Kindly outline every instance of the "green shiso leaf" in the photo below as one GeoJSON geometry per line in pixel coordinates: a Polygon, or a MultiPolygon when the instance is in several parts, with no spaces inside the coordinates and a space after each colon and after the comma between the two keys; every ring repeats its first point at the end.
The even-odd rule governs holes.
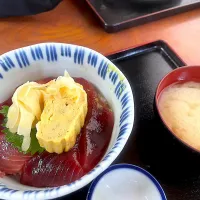
{"type": "Polygon", "coordinates": [[[26,152],[22,151],[22,148],[23,136],[19,135],[15,133],[10,132],[8,128],[6,126],[7,118],[9,107],[10,106],[2,106],[2,110],[1,108],[0,113],[1,114],[5,117],[4,118],[2,125],[3,130],[2,131],[6,136],[5,135],[6,140],[19,150],[19,151],[25,153],[23,154],[31,153],[31,155],[34,155],[36,153],[42,153],[45,149],[40,146],[38,141],[36,137],[36,128],[33,128],[31,131],[31,141],[29,149],[26,152]]]}

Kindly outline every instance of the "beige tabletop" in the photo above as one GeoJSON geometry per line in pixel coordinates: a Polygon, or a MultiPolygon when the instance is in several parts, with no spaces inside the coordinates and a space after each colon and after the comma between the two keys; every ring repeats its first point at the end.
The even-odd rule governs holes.
{"type": "Polygon", "coordinates": [[[180,56],[187,64],[192,65],[200,64],[200,9],[198,9],[171,17],[143,25],[131,28],[117,33],[111,34],[105,32],[95,15],[86,4],[84,0],[65,0],[52,11],[33,16],[23,17],[13,17],[4,19],[0,19],[0,54],[16,48],[32,44],[49,41],[54,42],[58,42],[71,43],[86,46],[102,53],[103,54],[108,54],[112,52],[121,50],[132,46],[136,46],[156,40],[165,40],[180,56]]]}

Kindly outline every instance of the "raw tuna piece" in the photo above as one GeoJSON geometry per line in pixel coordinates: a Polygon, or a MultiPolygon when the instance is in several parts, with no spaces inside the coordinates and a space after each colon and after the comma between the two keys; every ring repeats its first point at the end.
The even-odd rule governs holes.
{"type": "Polygon", "coordinates": [[[35,81],[40,84],[45,84],[54,79],[56,78],[50,77],[48,78],[47,78],[40,80],[35,81]]]}
{"type": "Polygon", "coordinates": [[[13,174],[20,173],[22,169],[25,162],[31,158],[31,155],[26,155],[22,153],[18,152],[18,150],[11,145],[11,144],[6,141],[5,136],[4,134],[0,133],[0,170],[2,173],[9,174],[13,174]]]}
{"type": "MultiPolygon", "coordinates": [[[[31,158],[31,155],[26,155],[22,153],[21,153],[14,147],[10,143],[6,141],[5,136],[2,132],[3,128],[4,129],[0,124],[0,173],[0,177],[2,177],[6,174],[15,174],[20,173],[25,162],[31,158]]],[[[5,103],[0,104],[0,108],[4,105],[9,106],[13,103],[12,102],[11,98],[4,102],[5,103]]],[[[2,124],[4,119],[3,115],[0,114],[0,123],[1,125],[2,124]]]]}
{"type": "Polygon", "coordinates": [[[7,100],[1,104],[0,103],[0,107],[4,106],[2,105],[11,106],[12,102],[12,98],[10,98],[7,100]]]}
{"type": "Polygon", "coordinates": [[[101,159],[104,155],[106,151],[110,141],[113,127],[113,116],[111,112],[107,109],[102,107],[103,108],[99,108],[92,113],[92,115],[87,117],[87,120],[83,129],[82,130],[81,137],[79,145],[80,157],[80,163],[85,171],[87,172],[89,171],[96,166],[101,159]]]}
{"type": "Polygon", "coordinates": [[[96,101],[98,97],[98,93],[97,92],[93,85],[86,80],[82,78],[74,78],[74,80],[78,83],[82,85],[87,94],[88,102],[88,114],[90,117],[92,110],[92,108],[96,105],[96,101]]]}
{"type": "Polygon", "coordinates": [[[0,171],[0,178],[3,178],[5,175],[5,173],[0,171]]]}
{"type": "Polygon", "coordinates": [[[88,108],[89,108],[86,119],[84,127],[82,128],[80,141],[79,144],[80,159],[80,163],[85,171],[87,172],[89,171],[96,166],[101,159],[105,153],[109,144],[113,128],[114,122],[114,118],[113,113],[109,108],[105,100],[101,99],[93,85],[87,81],[81,78],[76,78],[76,82],[82,84],[84,88],[87,93],[88,99],[88,108]]]}
{"type": "Polygon", "coordinates": [[[78,179],[84,175],[84,173],[78,161],[79,157],[78,145],[80,138],[80,134],[75,145],[69,152],[64,153],[60,154],[52,153],[45,152],[41,154],[35,156],[27,162],[26,163],[23,168],[21,177],[20,182],[23,184],[38,187],[52,187],[64,185],[72,182],[78,179]]]}
{"type": "Polygon", "coordinates": [[[51,187],[64,185],[72,182],[78,179],[84,175],[84,173],[78,161],[78,151],[76,147],[74,148],[68,152],[60,154],[50,153],[45,152],[39,155],[35,156],[30,160],[26,163],[23,169],[20,181],[23,184],[31,186],[40,187],[51,187]]]}

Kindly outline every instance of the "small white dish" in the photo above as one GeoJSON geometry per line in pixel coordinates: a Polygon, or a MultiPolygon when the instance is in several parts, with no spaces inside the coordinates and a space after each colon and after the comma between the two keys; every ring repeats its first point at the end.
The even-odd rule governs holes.
{"type": "Polygon", "coordinates": [[[157,180],[148,172],[140,167],[128,164],[118,164],[110,167],[106,170],[98,177],[93,182],[90,187],[87,198],[87,200],[112,200],[110,199],[117,200],[167,200],[166,196],[161,186],[157,180]]]}

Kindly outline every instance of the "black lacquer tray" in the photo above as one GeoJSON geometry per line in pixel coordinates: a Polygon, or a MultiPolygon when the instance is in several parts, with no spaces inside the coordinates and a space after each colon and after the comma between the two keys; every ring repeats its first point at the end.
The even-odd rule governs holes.
{"type": "MultiPolygon", "coordinates": [[[[108,56],[109,59],[118,66],[128,79],[133,91],[135,103],[135,121],[132,133],[125,147],[114,163],[128,163],[140,166],[148,171],[158,179],[164,190],[168,199],[169,200],[200,200],[200,157],[198,154],[191,152],[186,148],[178,143],[164,128],[156,115],[154,108],[154,97],[157,86],[160,80],[169,72],[174,69],[186,65],[177,54],[163,41],[157,41],[139,47],[122,51],[108,56]]],[[[60,200],[85,200],[86,198],[89,186],[88,186],[68,196],[60,198],[60,200]]]]}
{"type": "Polygon", "coordinates": [[[142,24],[169,16],[177,14],[183,12],[188,11],[195,8],[200,7],[200,0],[86,0],[89,5],[93,10],[100,20],[103,26],[107,32],[115,32],[125,28],[130,28],[130,27],[142,24]],[[145,3],[143,2],[155,2],[153,3],[145,3]],[[162,2],[164,3],[157,3],[162,2]]]}

